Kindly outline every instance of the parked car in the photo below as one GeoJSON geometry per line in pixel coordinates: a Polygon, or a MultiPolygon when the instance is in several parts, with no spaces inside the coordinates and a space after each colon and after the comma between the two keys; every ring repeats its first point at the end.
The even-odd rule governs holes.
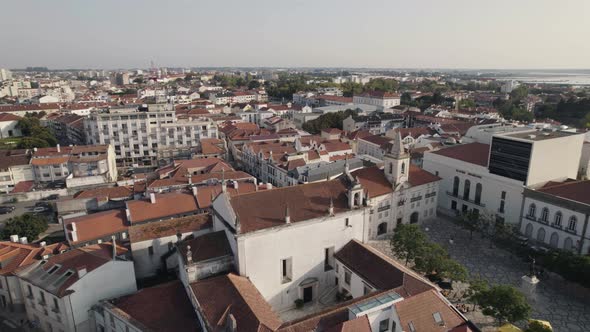
{"type": "Polygon", "coordinates": [[[55,200],[59,198],[59,195],[57,194],[53,194],[51,195],[50,195],[42,199],[44,201],[46,201],[55,200]]]}
{"type": "Polygon", "coordinates": [[[7,214],[13,212],[15,209],[15,207],[13,206],[0,206],[0,214],[7,214]]]}
{"type": "Polygon", "coordinates": [[[32,209],[32,211],[35,213],[40,213],[49,211],[49,208],[47,207],[41,206],[37,206],[32,209]]]}

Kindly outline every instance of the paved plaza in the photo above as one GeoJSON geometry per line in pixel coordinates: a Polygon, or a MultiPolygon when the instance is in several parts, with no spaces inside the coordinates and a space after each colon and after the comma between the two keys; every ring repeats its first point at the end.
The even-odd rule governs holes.
{"type": "MultiPolygon", "coordinates": [[[[510,284],[521,289],[521,277],[527,274],[529,270],[529,264],[505,250],[491,247],[490,241],[481,238],[476,232],[471,240],[468,232],[443,217],[423,224],[421,229],[425,230],[431,240],[440,244],[447,248],[451,256],[466,267],[472,276],[480,276],[493,284],[510,284]],[[448,243],[453,237],[453,244],[448,243]]],[[[533,310],[530,318],[547,320],[552,324],[555,332],[579,332],[590,331],[590,291],[554,275],[549,276],[546,274],[538,285],[534,296],[528,298],[533,310]]],[[[472,320],[486,331],[495,331],[492,319],[477,312],[467,312],[466,316],[472,320]]],[[[376,241],[371,244],[388,254],[388,241],[376,241]]]]}

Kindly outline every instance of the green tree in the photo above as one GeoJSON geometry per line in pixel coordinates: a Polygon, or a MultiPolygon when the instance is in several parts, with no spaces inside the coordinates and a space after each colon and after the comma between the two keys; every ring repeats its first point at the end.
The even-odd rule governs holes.
{"type": "Polygon", "coordinates": [[[391,238],[390,243],[391,248],[394,254],[400,258],[405,260],[405,264],[407,265],[409,261],[413,261],[427,241],[424,233],[416,224],[401,224],[396,227],[394,236],[391,238]]]}
{"type": "Polygon", "coordinates": [[[450,258],[446,258],[443,262],[442,266],[438,272],[441,278],[447,278],[453,281],[466,281],[468,276],[468,271],[463,265],[456,261],[450,258]]]}
{"type": "Polygon", "coordinates": [[[399,83],[398,81],[394,79],[377,78],[371,80],[364,86],[364,90],[367,91],[374,91],[393,92],[397,91],[399,87],[399,83]]]}
{"type": "Polygon", "coordinates": [[[496,285],[480,293],[478,300],[478,302],[484,314],[493,317],[501,324],[505,322],[514,322],[526,319],[528,319],[531,311],[531,308],[524,295],[511,285],[496,285]]]}
{"type": "Polygon", "coordinates": [[[470,232],[470,239],[474,238],[473,237],[473,232],[477,230],[478,230],[479,224],[479,214],[474,212],[473,210],[468,210],[463,212],[459,212],[457,220],[462,227],[466,229],[470,232]]]}
{"type": "Polygon", "coordinates": [[[2,239],[9,239],[11,235],[17,235],[21,237],[27,237],[28,240],[31,241],[35,240],[40,234],[48,229],[48,223],[46,218],[42,216],[30,214],[27,213],[23,215],[10,218],[7,222],[2,232],[2,239]]]}
{"type": "Polygon", "coordinates": [[[517,102],[522,100],[528,96],[528,90],[527,86],[523,85],[521,85],[512,90],[512,92],[510,94],[510,99],[517,102]]]}
{"type": "Polygon", "coordinates": [[[248,89],[252,90],[260,88],[261,85],[259,81],[257,80],[252,80],[248,82],[248,89]]]}
{"type": "Polygon", "coordinates": [[[475,108],[476,106],[476,104],[474,100],[470,99],[463,99],[459,101],[459,108],[475,108]]]}
{"type": "Polygon", "coordinates": [[[356,112],[352,110],[348,110],[341,112],[327,113],[322,115],[316,119],[307,122],[302,125],[302,129],[309,132],[313,134],[319,134],[323,129],[330,128],[334,128],[343,129],[342,124],[343,120],[350,116],[355,116],[356,112]]]}
{"type": "Polygon", "coordinates": [[[528,325],[524,332],[551,332],[554,330],[548,326],[537,320],[531,320],[528,325]]]}
{"type": "Polygon", "coordinates": [[[489,283],[480,277],[478,276],[473,278],[469,282],[469,287],[466,291],[465,295],[467,300],[468,301],[473,304],[473,309],[475,309],[475,306],[480,303],[483,294],[489,290],[489,283]]]}
{"type": "Polygon", "coordinates": [[[42,148],[48,147],[50,146],[48,142],[42,139],[33,137],[25,137],[18,142],[17,147],[17,148],[21,149],[25,149],[42,148]]]}
{"type": "Polygon", "coordinates": [[[413,101],[411,97],[411,94],[407,92],[405,92],[401,95],[400,99],[400,103],[403,105],[411,105],[413,101]]]}
{"type": "Polygon", "coordinates": [[[29,114],[18,121],[17,126],[21,131],[24,137],[19,144],[17,148],[25,148],[56,146],[57,140],[47,127],[42,127],[38,116],[44,116],[41,114],[29,114]]]}
{"type": "Polygon", "coordinates": [[[415,264],[414,269],[425,274],[429,275],[436,274],[443,270],[449,255],[447,251],[443,247],[438,244],[430,242],[426,242],[419,249],[414,259],[415,264]]]}

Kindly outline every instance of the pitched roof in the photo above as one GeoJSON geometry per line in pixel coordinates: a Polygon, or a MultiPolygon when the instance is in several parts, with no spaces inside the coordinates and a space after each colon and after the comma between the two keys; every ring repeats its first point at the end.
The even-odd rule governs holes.
{"type": "Polygon", "coordinates": [[[278,329],[281,325],[281,321],[253,284],[247,278],[231,274],[200,280],[190,284],[191,289],[200,305],[205,320],[208,326],[214,331],[223,331],[228,317],[231,313],[235,320],[239,331],[273,331],[278,329]]]}
{"type": "Polygon", "coordinates": [[[482,166],[487,167],[489,159],[489,151],[490,147],[488,144],[476,143],[469,143],[440,149],[440,150],[429,152],[426,153],[431,153],[443,156],[454,159],[460,160],[465,162],[482,166]]]}
{"type": "Polygon", "coordinates": [[[268,191],[260,191],[252,193],[239,195],[231,198],[230,203],[239,219],[241,227],[241,233],[245,233],[277,226],[285,225],[285,217],[286,207],[290,205],[290,222],[297,222],[328,215],[331,198],[333,201],[335,213],[348,211],[347,187],[343,179],[336,179],[319,183],[313,183],[296,186],[279,188],[268,191]]]}
{"type": "Polygon", "coordinates": [[[413,186],[417,186],[441,180],[441,178],[415,165],[411,164],[409,168],[408,178],[408,182],[413,186]]]}
{"type": "Polygon", "coordinates": [[[64,220],[65,227],[68,234],[68,239],[70,243],[74,244],[98,239],[122,232],[127,230],[128,226],[124,210],[115,209],[67,219],[64,220]],[[71,233],[75,232],[71,223],[75,223],[75,231],[77,240],[73,242],[71,233]]]}
{"type": "Polygon", "coordinates": [[[453,308],[434,291],[427,291],[404,299],[404,300],[395,304],[396,310],[400,319],[401,329],[410,331],[409,324],[411,322],[416,331],[433,332],[445,332],[467,322],[453,308]],[[441,325],[435,321],[434,313],[438,313],[442,319],[441,325]]]}
{"type": "Polygon", "coordinates": [[[193,262],[199,262],[215,258],[231,255],[233,254],[224,230],[215,232],[208,233],[192,238],[184,240],[178,244],[179,251],[186,263],[186,259],[188,252],[188,246],[190,246],[191,257],[193,262]]]}
{"type": "Polygon", "coordinates": [[[131,224],[138,223],[149,220],[160,219],[185,214],[190,214],[196,212],[198,209],[197,203],[195,198],[191,193],[175,192],[170,193],[160,194],[155,194],[155,203],[151,203],[150,198],[146,198],[138,200],[128,201],[127,204],[130,214],[130,219],[129,221],[131,224]]]}
{"type": "Polygon", "coordinates": [[[576,182],[567,181],[562,183],[550,185],[546,185],[538,190],[537,191],[556,196],[562,198],[590,205],[590,180],[586,180],[584,181],[574,181],[576,182]]]}
{"type": "Polygon", "coordinates": [[[68,248],[66,244],[60,243],[53,244],[43,247],[37,244],[23,244],[6,241],[2,241],[0,244],[0,275],[11,275],[21,268],[27,266],[40,259],[45,255],[57,254],[68,248]]]}
{"type": "Polygon", "coordinates": [[[25,165],[29,164],[30,156],[27,152],[27,150],[0,150],[0,169],[8,169],[9,167],[21,165],[25,165]]]}
{"type": "Polygon", "coordinates": [[[111,187],[95,188],[81,191],[75,194],[74,198],[78,199],[89,198],[102,198],[114,200],[120,199],[131,198],[133,194],[132,189],[128,187],[122,186],[115,187],[111,187]]]}
{"type": "Polygon", "coordinates": [[[371,135],[373,136],[368,136],[360,138],[360,140],[366,141],[382,147],[389,143],[392,139],[392,138],[384,136],[378,135],[371,135]]]}
{"type": "Polygon", "coordinates": [[[13,114],[7,113],[0,113],[0,122],[14,121],[18,121],[22,118],[13,114]]]}
{"type": "Polygon", "coordinates": [[[374,167],[363,168],[352,172],[353,177],[358,178],[362,186],[368,193],[371,198],[387,194],[393,192],[393,186],[386,177],[383,171],[376,166],[372,166],[374,167]]]}
{"type": "Polygon", "coordinates": [[[129,229],[129,240],[133,243],[175,235],[179,233],[184,233],[198,231],[203,229],[212,227],[212,220],[210,214],[197,214],[199,215],[194,215],[153,222],[137,225],[132,225],[129,229]]]}
{"type": "Polygon", "coordinates": [[[142,289],[131,295],[122,297],[109,301],[113,306],[112,310],[119,314],[126,316],[138,322],[152,331],[169,331],[171,332],[180,331],[192,332],[201,330],[198,322],[198,318],[183,286],[179,280],[170,282],[152,287],[142,289]]]}
{"type": "Polygon", "coordinates": [[[351,320],[345,321],[326,330],[326,332],[371,332],[372,330],[367,315],[365,315],[351,320]]]}
{"type": "MultiPolygon", "coordinates": [[[[43,289],[59,297],[65,296],[73,292],[67,289],[79,280],[79,276],[78,271],[84,268],[89,273],[112,260],[112,244],[108,243],[102,243],[73,249],[61,254],[49,257],[45,264],[38,265],[33,268],[19,273],[22,278],[43,289]],[[47,272],[53,270],[50,276],[47,272]],[[51,269],[56,266],[58,269],[51,269]]],[[[117,246],[117,256],[127,251],[124,247],[117,246]]]]}

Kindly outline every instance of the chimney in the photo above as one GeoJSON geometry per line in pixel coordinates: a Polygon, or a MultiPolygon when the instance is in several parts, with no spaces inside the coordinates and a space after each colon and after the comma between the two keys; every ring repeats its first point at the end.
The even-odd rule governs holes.
{"type": "Polygon", "coordinates": [[[58,153],[61,152],[60,145],[61,144],[57,144],[56,147],[56,149],[58,153]]]}
{"type": "Polygon", "coordinates": [[[125,210],[126,218],[129,223],[131,223],[131,214],[129,209],[127,207],[125,210]]]}
{"type": "Polygon", "coordinates": [[[72,242],[76,242],[77,240],[77,229],[76,224],[77,223],[73,222],[69,225],[71,225],[72,230],[70,234],[71,234],[71,240],[72,242]]]}
{"type": "Polygon", "coordinates": [[[27,237],[21,237],[20,239],[20,243],[23,244],[28,244],[28,242],[27,237]]]}
{"type": "Polygon", "coordinates": [[[191,246],[189,245],[187,245],[186,250],[187,250],[186,254],[187,264],[193,263],[192,262],[192,257],[191,246]]]}
{"type": "Polygon", "coordinates": [[[286,205],[285,214],[285,220],[286,224],[290,224],[291,223],[289,207],[290,206],[286,205]]]}
{"type": "Polygon", "coordinates": [[[17,235],[11,235],[10,237],[10,241],[14,243],[18,243],[19,241],[19,236],[17,235]]]}
{"type": "Polygon", "coordinates": [[[222,192],[225,193],[227,192],[227,184],[225,180],[223,180],[222,183],[222,192]]]}
{"type": "Polygon", "coordinates": [[[227,330],[231,332],[236,332],[237,330],[237,323],[235,318],[233,314],[229,314],[227,318],[227,330]]]}
{"type": "Polygon", "coordinates": [[[331,198],[330,197],[329,213],[330,216],[334,216],[334,208],[333,199],[331,198]]]}
{"type": "Polygon", "coordinates": [[[156,198],[155,193],[150,193],[150,200],[151,204],[155,204],[156,202],[156,198]]]}
{"type": "Polygon", "coordinates": [[[116,260],[117,253],[116,244],[116,239],[115,235],[113,235],[111,236],[112,244],[112,256],[113,260],[116,260]]]}
{"type": "Polygon", "coordinates": [[[37,152],[38,150],[37,146],[36,148],[35,146],[33,149],[34,152],[37,152]]]}
{"type": "Polygon", "coordinates": [[[233,183],[234,189],[236,189],[237,191],[238,187],[238,181],[234,180],[233,183]]]}
{"type": "Polygon", "coordinates": [[[197,198],[198,193],[198,189],[197,186],[193,186],[192,188],[192,192],[194,197],[197,198]]]}
{"type": "Polygon", "coordinates": [[[268,189],[269,190],[273,188],[273,185],[269,182],[268,184],[267,182],[266,189],[268,189]]]}
{"type": "Polygon", "coordinates": [[[41,247],[45,247],[46,245],[46,243],[47,242],[43,241],[39,243],[41,247]]]}
{"type": "Polygon", "coordinates": [[[87,270],[86,267],[81,267],[77,270],[78,278],[79,279],[86,275],[87,274],[87,270]]]}

